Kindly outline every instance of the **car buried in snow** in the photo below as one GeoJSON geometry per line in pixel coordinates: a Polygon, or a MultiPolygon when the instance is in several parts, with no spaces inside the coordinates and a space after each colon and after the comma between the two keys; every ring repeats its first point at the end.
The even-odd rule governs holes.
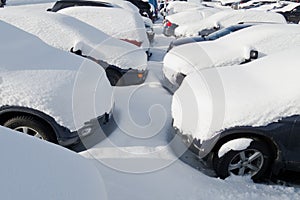
{"type": "Polygon", "coordinates": [[[35,36],[0,20],[1,34],[6,36],[0,38],[1,43],[0,52],[2,56],[1,60],[0,75],[0,89],[1,93],[0,104],[0,125],[62,146],[69,147],[80,142],[80,138],[85,138],[96,134],[105,135],[103,129],[111,120],[114,101],[112,96],[113,90],[106,76],[103,68],[99,67],[96,63],[68,52],[57,49],[48,45],[35,36]]]}
{"type": "Polygon", "coordinates": [[[74,53],[80,56],[88,58],[97,63],[101,67],[105,69],[108,78],[112,86],[120,86],[138,84],[143,83],[147,76],[147,56],[143,49],[139,48],[132,44],[112,37],[97,29],[77,19],[63,14],[41,11],[32,11],[28,13],[28,11],[21,8],[9,7],[11,8],[5,8],[0,14],[0,19],[18,27],[41,38],[46,43],[57,48],[74,53]],[[20,18],[19,15],[26,15],[26,18],[20,18]]]}
{"type": "MultiPolygon", "coordinates": [[[[184,79],[182,84],[173,96],[172,109],[173,124],[175,137],[183,142],[192,154],[195,159],[200,159],[204,164],[204,168],[212,169],[215,175],[224,179],[232,174],[241,176],[250,175],[254,181],[263,181],[268,179],[273,175],[285,170],[300,171],[300,137],[299,133],[300,127],[300,92],[299,76],[300,70],[298,65],[300,46],[274,54],[241,66],[236,65],[229,67],[204,69],[189,75],[184,79]]],[[[173,146],[173,148],[177,148],[181,145],[173,146]]]]}
{"type": "Polygon", "coordinates": [[[273,53],[298,46],[300,45],[300,29],[299,25],[293,24],[262,24],[237,31],[213,41],[196,42],[178,46],[172,49],[165,55],[163,69],[165,79],[163,83],[164,86],[172,91],[176,90],[181,83],[185,76],[199,70],[207,68],[220,67],[228,66],[238,64],[241,66],[246,63],[273,53]]]}

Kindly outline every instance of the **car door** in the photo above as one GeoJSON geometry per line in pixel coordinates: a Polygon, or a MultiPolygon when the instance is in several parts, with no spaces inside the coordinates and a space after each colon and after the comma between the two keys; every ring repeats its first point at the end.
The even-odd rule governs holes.
{"type": "Polygon", "coordinates": [[[289,169],[290,168],[293,170],[300,171],[300,116],[298,116],[295,121],[294,125],[291,132],[289,136],[289,141],[286,154],[287,156],[286,158],[289,169]]]}

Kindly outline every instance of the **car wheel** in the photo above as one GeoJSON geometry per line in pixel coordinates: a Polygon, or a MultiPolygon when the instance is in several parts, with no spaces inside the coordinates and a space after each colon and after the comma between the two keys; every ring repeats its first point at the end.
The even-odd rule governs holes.
{"type": "Polygon", "coordinates": [[[55,134],[49,126],[50,125],[45,124],[45,122],[38,120],[36,118],[28,116],[17,116],[15,117],[10,119],[4,123],[4,126],[11,129],[39,138],[53,143],[58,143],[55,134]]]}
{"type": "Polygon", "coordinates": [[[111,69],[107,69],[106,72],[106,74],[111,85],[113,86],[122,85],[122,76],[118,71],[111,69]]]}
{"type": "Polygon", "coordinates": [[[237,151],[231,150],[225,154],[220,158],[218,158],[218,155],[215,156],[214,167],[217,174],[220,178],[224,179],[232,174],[240,176],[250,175],[254,181],[258,181],[262,180],[267,176],[267,172],[270,165],[272,159],[272,155],[269,149],[265,143],[261,141],[257,140],[253,140],[249,146],[246,149],[237,151]]]}

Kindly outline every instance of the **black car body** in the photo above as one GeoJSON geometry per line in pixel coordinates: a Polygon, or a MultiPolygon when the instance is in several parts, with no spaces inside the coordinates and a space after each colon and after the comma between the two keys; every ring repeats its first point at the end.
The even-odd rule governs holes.
{"type": "MultiPolygon", "coordinates": [[[[267,126],[253,127],[236,127],[224,131],[217,136],[205,141],[197,140],[190,136],[184,135],[176,128],[174,128],[174,133],[177,138],[177,144],[180,139],[184,143],[188,150],[194,158],[192,159],[200,159],[205,169],[216,171],[216,159],[217,155],[216,153],[222,145],[231,140],[238,138],[252,138],[256,141],[259,141],[266,146],[267,146],[270,151],[271,163],[271,167],[268,175],[269,177],[273,174],[277,174],[282,171],[287,170],[296,171],[300,171],[300,137],[299,133],[300,129],[300,115],[294,115],[289,117],[284,118],[280,121],[269,124],[267,126]]],[[[177,148],[178,144],[173,146],[173,148],[177,148]]],[[[181,151],[176,149],[176,153],[181,151]]]]}
{"type": "Polygon", "coordinates": [[[196,42],[207,41],[211,40],[215,40],[231,33],[251,26],[254,24],[237,24],[239,25],[234,25],[220,30],[210,34],[206,36],[199,36],[183,38],[178,39],[171,42],[167,51],[171,50],[173,47],[185,44],[196,42]]]}
{"type": "Polygon", "coordinates": [[[149,3],[147,2],[145,2],[141,0],[126,0],[132,3],[134,5],[139,9],[139,12],[142,16],[150,18],[153,22],[154,21],[153,14],[152,10],[151,12],[151,7],[149,3]]]}
{"type": "Polygon", "coordinates": [[[299,23],[300,19],[300,6],[298,6],[293,9],[289,11],[283,12],[277,12],[283,15],[287,21],[288,22],[295,23],[299,23]]]}

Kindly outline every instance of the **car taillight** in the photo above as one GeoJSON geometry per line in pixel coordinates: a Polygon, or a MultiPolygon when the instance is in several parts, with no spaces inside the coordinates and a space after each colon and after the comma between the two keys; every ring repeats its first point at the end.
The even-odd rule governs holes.
{"type": "Polygon", "coordinates": [[[172,23],[169,21],[167,21],[166,26],[168,27],[172,26],[172,23]]]}

